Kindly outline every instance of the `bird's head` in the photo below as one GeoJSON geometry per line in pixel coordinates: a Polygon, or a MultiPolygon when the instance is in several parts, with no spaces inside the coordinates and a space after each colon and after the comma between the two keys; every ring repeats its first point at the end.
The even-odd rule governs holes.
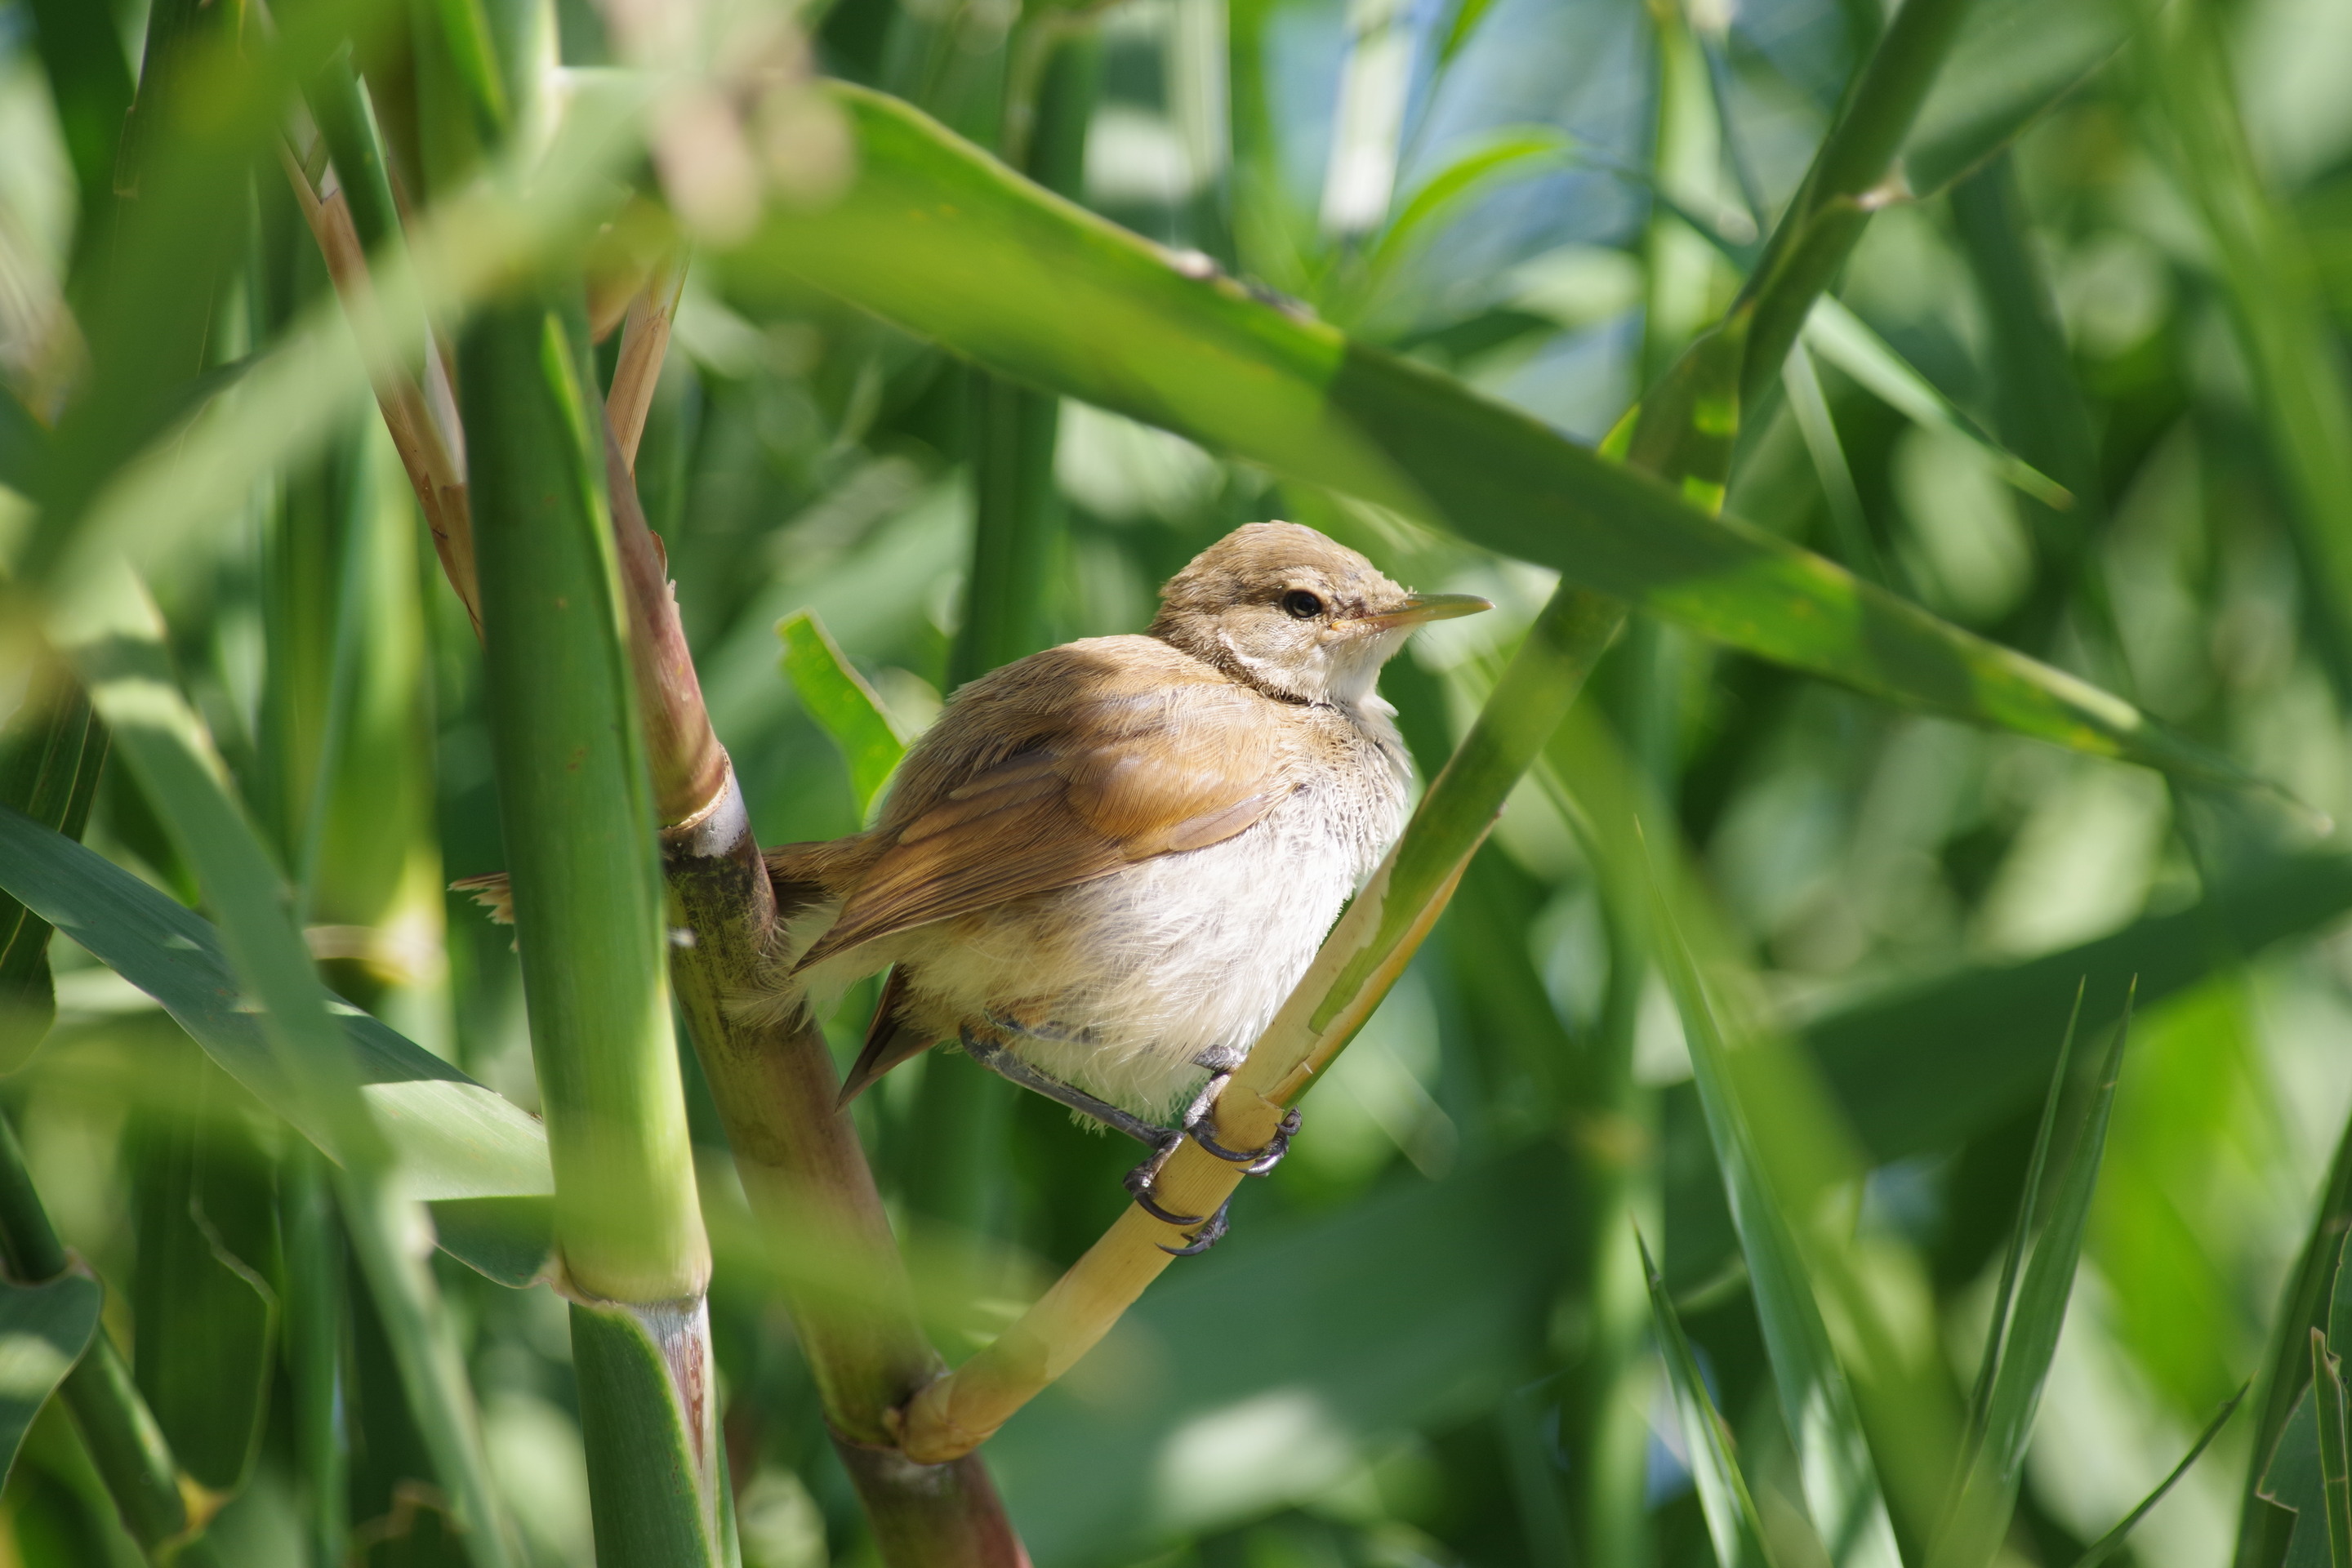
{"type": "Polygon", "coordinates": [[[1244,526],[1207,548],[1164,585],[1160,609],[1149,633],[1276,697],[1305,702],[1355,704],[1371,694],[1381,668],[1418,625],[1492,608],[1489,601],[1469,595],[1415,595],[1392,583],[1360,554],[1305,526],[1274,521],[1244,526]]]}

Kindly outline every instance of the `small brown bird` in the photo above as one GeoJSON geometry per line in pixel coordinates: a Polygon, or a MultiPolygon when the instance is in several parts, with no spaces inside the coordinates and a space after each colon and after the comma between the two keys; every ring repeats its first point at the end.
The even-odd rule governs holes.
{"type": "MultiPolygon", "coordinates": [[[[766,851],[789,936],[767,1006],[829,1008],[849,983],[891,970],[842,1102],[934,1043],[956,1038],[980,1064],[1165,1152],[1188,1131],[1219,1155],[1266,1169],[1280,1149],[1236,1153],[1216,1148],[1195,1126],[1220,1076],[1233,1069],[1297,982],[1338,913],[1402,831],[1409,763],[1375,679],[1415,626],[1491,607],[1473,595],[1409,594],[1360,555],[1307,527],[1270,521],[1240,528],[1200,554],[1163,587],[1160,611],[1145,634],[1084,639],[1028,657],[963,686],[903,762],[876,826],[845,838],[766,851]],[[1150,1121],[1191,1102],[1175,1129],[1150,1121]]],[[[1151,1161],[1129,1185],[1171,1224],[1201,1221],[1159,1211],[1148,1194],[1151,1161]]]]}
{"type": "MultiPolygon", "coordinates": [[[[1141,1204],[1170,1224],[1203,1226],[1189,1251],[1214,1241],[1223,1217],[1170,1215],[1151,1199],[1150,1178],[1181,1136],[1259,1174],[1279,1158],[1289,1129],[1268,1150],[1228,1152],[1203,1131],[1206,1104],[1295,986],[1340,910],[1400,835],[1406,796],[1408,758],[1374,683],[1416,626],[1492,607],[1474,595],[1410,594],[1354,552],[1295,523],[1244,526],[1205,550],[1163,587],[1160,614],[1144,634],[1084,639],[1028,657],[964,685],[904,760],[874,828],[834,841],[786,845],[764,852],[783,921],[770,987],[740,1004],[751,1015],[827,1014],[854,981],[889,970],[864,1047],[840,1095],[844,1105],[892,1068],[950,1038],[981,1065],[1154,1149],[1128,1184],[1141,1204]]],[[[460,883],[497,907],[503,877],[460,883]]]]}

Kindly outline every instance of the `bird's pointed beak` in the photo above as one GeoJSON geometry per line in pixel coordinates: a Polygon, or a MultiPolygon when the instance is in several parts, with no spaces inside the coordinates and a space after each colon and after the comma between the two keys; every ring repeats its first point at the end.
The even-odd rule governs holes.
{"type": "Polygon", "coordinates": [[[1493,609],[1492,602],[1479,595],[1451,594],[1413,594],[1396,610],[1362,617],[1356,623],[1370,632],[1412,628],[1430,622],[1472,615],[1493,609]]]}

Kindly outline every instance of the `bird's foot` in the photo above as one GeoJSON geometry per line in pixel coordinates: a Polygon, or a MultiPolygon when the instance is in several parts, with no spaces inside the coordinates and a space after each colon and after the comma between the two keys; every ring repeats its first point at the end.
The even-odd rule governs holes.
{"type": "Polygon", "coordinates": [[[1209,1110],[1229,1075],[1220,1071],[1193,1100],[1180,1129],[1161,1131],[1165,1140],[1150,1158],[1129,1173],[1124,1183],[1139,1206],[1161,1222],[1180,1227],[1201,1226],[1183,1247],[1162,1247],[1173,1256],[1193,1256],[1204,1251],[1227,1232],[1230,1199],[1209,1216],[1174,1214],[1161,1205],[1155,1197],[1156,1180],[1177,1147],[1187,1138],[1215,1158],[1244,1166],[1242,1175],[1264,1176],[1282,1160],[1303,1121],[1296,1107],[1288,1110],[1264,1149],[1240,1152],[1224,1148],[1213,1135],[1213,1120],[1209,1110]]]}

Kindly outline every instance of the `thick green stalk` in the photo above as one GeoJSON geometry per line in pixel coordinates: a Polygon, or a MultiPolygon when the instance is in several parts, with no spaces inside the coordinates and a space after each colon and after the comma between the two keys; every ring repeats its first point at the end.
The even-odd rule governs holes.
{"type": "Polygon", "coordinates": [[[574,1310],[584,1435],[601,1486],[592,1495],[601,1557],[608,1564],[719,1560],[713,1379],[704,1300],[709,1271],[671,1020],[653,796],[629,657],[624,595],[604,493],[600,406],[579,368],[586,360],[562,311],[528,301],[486,310],[461,350],[460,391],[469,448],[488,708],[531,1037],[556,1181],[557,1240],[574,1310]]]}

